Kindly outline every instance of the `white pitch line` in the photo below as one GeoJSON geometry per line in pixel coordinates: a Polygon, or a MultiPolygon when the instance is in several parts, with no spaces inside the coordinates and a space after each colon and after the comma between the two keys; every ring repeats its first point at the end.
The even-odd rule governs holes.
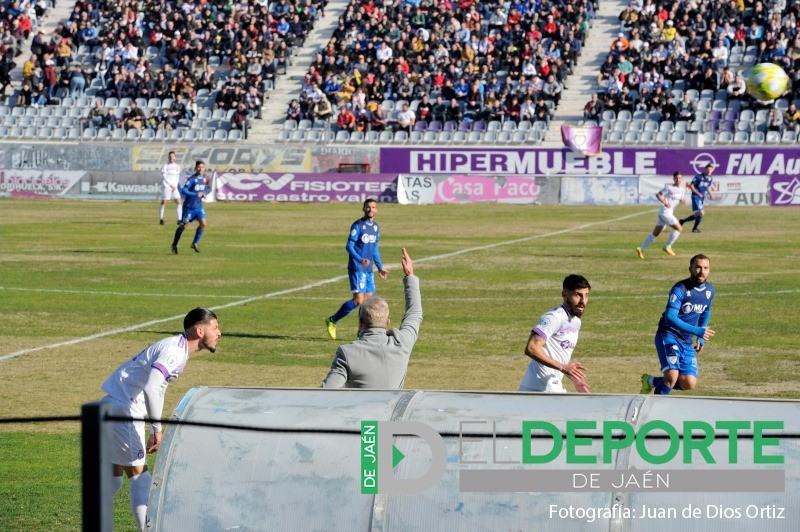
{"type": "MultiPolygon", "coordinates": [[[[653,209],[603,221],[593,222],[570,228],[481,246],[476,246],[453,252],[413,260],[416,263],[428,262],[456,256],[477,251],[482,251],[495,248],[573,232],[595,226],[613,223],[655,212],[653,209]]],[[[78,344],[88,341],[131,331],[183,318],[183,314],[165,318],[100,333],[63,342],[25,349],[0,356],[0,362],[27,354],[48,349],[78,344]]],[[[244,299],[219,306],[211,307],[211,310],[219,310],[296,292],[303,291],[346,279],[346,274],[298,287],[244,299]]]]}
{"type": "MultiPolygon", "coordinates": [[[[131,293],[106,291],[78,290],[48,289],[13,287],[8,287],[0,286],[0,290],[51,293],[77,294],[86,295],[106,295],[130,297],[151,297],[190,298],[188,297],[196,298],[197,294],[168,294],[160,293],[156,294],[148,293],[131,293]]],[[[204,294],[204,297],[211,298],[238,299],[249,297],[242,295],[222,295],[204,294]]]]}
{"type": "MultiPolygon", "coordinates": [[[[441,302],[460,301],[466,302],[497,301],[507,301],[509,298],[493,297],[461,297],[457,298],[439,297],[425,295],[425,302],[437,301],[441,302]]],[[[590,298],[592,301],[599,300],[632,300],[658,298],[666,298],[668,294],[662,293],[657,294],[649,294],[622,296],[608,296],[592,294],[590,298]]],[[[725,298],[736,297],[746,297],[767,295],[796,294],[800,293],[800,289],[793,289],[789,290],[783,290],[750,292],[734,293],[724,292],[725,298]]],[[[332,297],[324,297],[301,296],[281,298],[285,301],[338,301],[342,298],[332,297]]],[[[526,300],[551,300],[553,296],[526,296],[526,300]]]]}

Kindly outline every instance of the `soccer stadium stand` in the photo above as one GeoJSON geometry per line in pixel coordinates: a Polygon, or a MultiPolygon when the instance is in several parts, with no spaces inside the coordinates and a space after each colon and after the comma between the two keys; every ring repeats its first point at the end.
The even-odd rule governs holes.
{"type": "Polygon", "coordinates": [[[584,108],[584,123],[603,125],[605,142],[630,145],[643,144],[682,144],[689,132],[702,137],[704,144],[761,143],[795,143],[800,129],[800,40],[798,33],[800,1],[746,2],[739,0],[718,0],[697,4],[675,4],[647,0],[629,4],[619,15],[619,32],[598,75],[599,91],[584,108]],[[748,68],[760,62],[774,62],[783,67],[793,82],[793,88],[784,97],[773,102],[759,102],[746,94],[744,82],[748,68]]]}
{"type": "MultiPolygon", "coordinates": [[[[77,138],[202,140],[216,138],[221,129],[226,139],[239,139],[251,120],[260,119],[265,94],[273,88],[277,72],[288,68],[294,50],[302,46],[306,36],[324,9],[327,0],[281,0],[269,3],[253,0],[231,3],[220,0],[124,2],[77,0],[68,19],[61,21],[49,37],[39,30],[30,45],[31,58],[24,63],[21,87],[5,101],[0,113],[6,117],[17,118],[7,110],[23,107],[35,117],[63,117],[62,109],[67,110],[71,118],[80,118],[77,138]]],[[[49,138],[48,133],[62,126],[53,121],[48,130],[34,130],[36,137],[49,138]]],[[[17,122],[10,119],[2,125],[13,129],[17,122]]],[[[6,12],[19,11],[15,2],[6,12]]]]}
{"type": "Polygon", "coordinates": [[[553,127],[573,118],[587,125],[602,125],[606,143],[680,145],[700,139],[706,144],[796,143],[800,129],[800,0],[721,0],[675,4],[661,0],[633,0],[629,4],[605,3],[602,21],[597,0],[514,0],[509,2],[466,0],[340,0],[321,41],[305,42],[328,6],[327,0],[247,0],[235,3],[213,0],[148,1],[131,3],[78,0],[52,32],[39,31],[48,0],[25,0],[3,4],[4,25],[0,66],[0,86],[17,86],[0,108],[0,137],[8,139],[233,141],[244,137],[265,113],[285,115],[283,127],[274,128],[267,140],[304,142],[462,144],[468,143],[535,144],[554,138],[553,127]],[[793,86],[782,99],[764,103],[754,100],[744,90],[748,67],[763,61],[779,63],[789,75],[793,86]],[[290,71],[300,49],[308,56],[296,78],[302,86],[266,110],[264,101],[282,75],[290,71]],[[11,80],[15,57],[22,63],[29,46],[31,56],[21,67],[21,79],[11,80]],[[585,54],[602,46],[603,62],[585,54]],[[595,93],[582,110],[576,99],[595,93]]]}

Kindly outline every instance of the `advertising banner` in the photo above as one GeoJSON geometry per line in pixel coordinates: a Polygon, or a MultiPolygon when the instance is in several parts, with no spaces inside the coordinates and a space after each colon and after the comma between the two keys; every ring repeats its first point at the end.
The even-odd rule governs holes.
{"type": "Polygon", "coordinates": [[[397,197],[400,204],[424,204],[490,202],[529,204],[539,203],[542,190],[539,183],[544,183],[548,179],[543,177],[537,178],[530,176],[481,176],[461,175],[447,176],[413,175],[403,174],[398,177],[397,197]]]}
{"type": "Polygon", "coordinates": [[[678,169],[689,178],[700,172],[707,163],[715,166],[714,176],[783,176],[800,174],[800,150],[763,149],[676,149],[608,148],[595,157],[582,157],[565,148],[553,149],[519,149],[494,147],[484,148],[427,148],[423,147],[381,148],[381,172],[424,174],[545,175],[591,175],[646,176],[671,175],[678,169]]]}
{"type": "Polygon", "coordinates": [[[565,177],[561,179],[561,203],[567,205],[589,204],[594,205],[634,205],[638,203],[638,178],[634,177],[606,176],[602,177],[565,177]]]}
{"type": "Polygon", "coordinates": [[[52,171],[30,170],[0,170],[0,194],[4,195],[37,197],[60,196],[77,193],[77,184],[86,173],[82,171],[52,171]]]}
{"type": "Polygon", "coordinates": [[[131,147],[131,169],[139,171],[159,171],[167,159],[169,151],[176,152],[176,161],[185,169],[192,169],[198,159],[204,161],[208,170],[222,172],[309,173],[313,172],[326,173],[337,172],[339,164],[367,164],[374,173],[379,167],[379,149],[371,147],[299,145],[271,146],[238,143],[232,144],[218,143],[213,145],[195,144],[163,145],[145,145],[131,147]]]}
{"type": "MultiPolygon", "coordinates": [[[[705,204],[710,205],[742,206],[768,205],[768,190],[770,179],[765,176],[734,177],[730,176],[713,176],[714,180],[707,193],[705,204]]],[[[670,175],[660,177],[643,177],[639,179],[639,204],[658,204],[655,194],[659,192],[666,184],[672,184],[672,179],[670,175]]],[[[685,195],[686,205],[691,205],[690,192],[687,188],[685,195]]],[[[691,182],[691,176],[684,176],[684,184],[691,182]]]]}
{"type": "Polygon", "coordinates": [[[312,174],[230,172],[217,173],[216,199],[220,201],[258,201],[326,203],[331,202],[360,203],[369,198],[375,198],[380,202],[397,202],[397,174],[346,174],[334,173],[312,174]]]}
{"type": "Polygon", "coordinates": [[[800,207],[800,179],[796,174],[792,176],[772,176],[769,185],[769,202],[771,206],[786,207],[791,206],[796,207],[800,207]]]}

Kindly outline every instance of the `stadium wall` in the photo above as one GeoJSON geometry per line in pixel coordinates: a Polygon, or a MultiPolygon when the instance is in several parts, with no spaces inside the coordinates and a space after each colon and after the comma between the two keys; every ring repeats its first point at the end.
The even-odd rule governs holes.
{"type": "Polygon", "coordinates": [[[203,387],[190,390],[171,416],[174,422],[208,424],[212,427],[167,424],[154,470],[148,512],[153,530],[403,530],[552,530],[662,531],[685,530],[708,531],[795,530],[800,509],[800,441],[794,432],[800,424],[800,401],[629,395],[535,394],[492,392],[343,390],[203,387]],[[637,442],[621,443],[622,426],[629,427],[637,442]],[[552,426],[552,432],[524,428],[531,421],[552,426]],[[232,430],[213,425],[240,426],[249,430],[232,430]],[[740,426],[733,437],[724,427],[740,426]],[[549,457],[550,449],[564,444],[560,451],[549,457]],[[757,427],[770,426],[762,438],[757,427]],[[568,423],[581,423],[571,434],[568,423]],[[643,507],[666,514],[647,514],[643,507]],[[616,423],[613,434],[604,424],[616,423]],[[542,437],[529,437],[527,450],[525,432],[542,437]]]}
{"type": "Polygon", "coordinates": [[[628,205],[655,203],[654,193],[678,169],[689,178],[708,164],[715,165],[715,183],[710,192],[710,204],[746,206],[753,205],[800,206],[800,154],[795,150],[773,149],[672,149],[612,148],[595,157],[581,157],[565,149],[467,148],[404,147],[400,148],[304,146],[285,145],[270,148],[245,144],[189,145],[119,145],[110,144],[0,143],[0,195],[151,200],[159,196],[160,169],[169,151],[175,151],[178,161],[187,172],[199,159],[219,178],[218,199],[228,201],[303,201],[361,202],[365,197],[377,196],[380,201],[418,204],[489,201],[532,204],[542,203],[628,205]],[[374,174],[337,174],[339,164],[355,164],[381,170],[374,174]]]}

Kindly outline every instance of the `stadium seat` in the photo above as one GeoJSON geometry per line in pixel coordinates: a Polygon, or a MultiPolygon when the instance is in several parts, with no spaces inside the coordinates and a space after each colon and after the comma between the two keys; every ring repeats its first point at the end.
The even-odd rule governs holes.
{"type": "Polygon", "coordinates": [[[655,133],[652,131],[645,131],[640,134],[640,138],[639,143],[642,144],[653,144],[655,141],[655,133]]]}
{"type": "Polygon", "coordinates": [[[394,138],[393,142],[396,143],[405,143],[408,139],[408,133],[405,131],[398,131],[394,134],[394,138]]]}
{"type": "Polygon", "coordinates": [[[97,140],[107,140],[111,139],[112,135],[108,128],[100,128],[97,132],[97,140]]]}
{"type": "Polygon", "coordinates": [[[348,131],[345,130],[341,130],[337,132],[336,133],[335,141],[338,142],[347,142],[349,139],[350,135],[348,131]]]}
{"type": "Polygon", "coordinates": [[[82,138],[85,140],[93,140],[97,138],[97,130],[93,127],[88,127],[83,130],[82,138]]]}
{"type": "Polygon", "coordinates": [[[68,136],[68,132],[67,128],[61,127],[59,127],[54,129],[53,135],[53,139],[56,140],[66,140],[68,136]]]}
{"type": "Polygon", "coordinates": [[[765,133],[760,131],[753,131],[750,135],[750,143],[753,144],[763,144],[765,141],[765,133]]]}
{"type": "MultiPolygon", "coordinates": [[[[283,129],[286,131],[293,131],[297,129],[298,129],[298,122],[292,119],[288,119],[284,121],[283,125],[283,129]]],[[[216,110],[214,113],[214,118],[221,118],[217,116],[219,114],[216,112],[221,110],[216,110]]]]}
{"type": "Polygon", "coordinates": [[[241,130],[235,129],[231,130],[227,132],[227,137],[226,141],[229,142],[234,142],[239,141],[243,139],[243,134],[241,130]]]}
{"type": "Polygon", "coordinates": [[[223,141],[227,140],[228,132],[224,129],[216,129],[214,133],[214,141],[216,142],[223,141]]]}
{"type": "Polygon", "coordinates": [[[512,138],[513,132],[511,131],[500,131],[497,135],[497,142],[501,144],[506,144],[510,143],[512,138]]]}
{"type": "MultiPolygon", "coordinates": [[[[319,142],[322,137],[321,131],[316,129],[312,129],[306,132],[306,142],[319,142]]],[[[229,137],[230,139],[230,134],[229,137]]]]}
{"type": "Polygon", "coordinates": [[[507,132],[511,132],[516,131],[517,127],[517,123],[512,120],[506,120],[506,121],[502,123],[502,131],[507,132]]]}
{"type": "MultiPolygon", "coordinates": [[[[126,133],[125,139],[130,140],[138,140],[140,136],[140,135],[139,131],[133,128],[130,128],[126,133]]],[[[179,138],[173,138],[173,140],[182,140],[179,138]]],[[[173,131],[179,131],[177,129],[173,131]]]]}
{"type": "Polygon", "coordinates": [[[781,139],[781,135],[780,132],[774,131],[768,131],[766,134],[765,143],[768,144],[775,144],[779,143],[781,139]]]}
{"type": "Polygon", "coordinates": [[[671,132],[675,129],[675,125],[673,122],[669,121],[660,122],[659,131],[671,132]]]}
{"type": "Polygon", "coordinates": [[[611,144],[621,144],[623,141],[623,132],[619,131],[611,131],[609,134],[608,138],[608,142],[611,144]]]}
{"type": "Polygon", "coordinates": [[[81,136],[81,132],[80,128],[74,127],[68,129],[68,139],[71,140],[80,140],[81,136]]]}
{"type": "Polygon", "coordinates": [[[302,130],[298,129],[293,131],[292,130],[291,142],[295,142],[300,143],[305,141],[305,136],[306,130],[302,130]]]}
{"type": "Polygon", "coordinates": [[[422,142],[423,140],[423,132],[419,131],[412,131],[409,137],[409,142],[413,144],[417,144],[422,142]]]}
{"type": "Polygon", "coordinates": [[[663,132],[659,132],[658,138],[661,138],[664,133],[667,139],[668,139],[668,143],[673,144],[683,144],[685,141],[685,133],[681,131],[674,131],[671,133],[663,132]]]}
{"type": "Polygon", "coordinates": [[[527,131],[523,130],[518,130],[513,132],[511,142],[513,144],[521,144],[525,142],[527,137],[527,131]]]}
{"type": "Polygon", "coordinates": [[[625,133],[623,141],[625,145],[635,145],[639,143],[639,133],[635,131],[629,131],[625,133]]]}
{"type": "Polygon", "coordinates": [[[490,132],[498,132],[502,130],[502,123],[499,121],[493,121],[495,120],[488,122],[487,131],[490,132]]]}
{"type": "Polygon", "coordinates": [[[481,135],[481,142],[487,144],[492,144],[497,143],[498,139],[498,131],[487,131],[481,135]]]}
{"type": "Polygon", "coordinates": [[[351,135],[350,136],[348,140],[348,143],[362,143],[364,140],[364,132],[362,131],[356,130],[349,134],[351,135]]]}
{"type": "MultiPolygon", "coordinates": [[[[185,142],[194,142],[199,140],[201,136],[200,133],[201,129],[195,129],[191,128],[186,130],[182,140],[185,142]]],[[[143,131],[142,135],[139,140],[152,140],[154,135],[146,139],[144,134],[149,133],[153,134],[152,130],[147,129],[143,131]]]]}
{"type": "Polygon", "coordinates": [[[481,132],[472,131],[467,133],[466,132],[467,136],[464,142],[472,144],[479,143],[481,140],[481,132]]]}
{"type": "Polygon", "coordinates": [[[787,130],[788,131],[784,131],[781,137],[781,143],[786,144],[793,144],[797,142],[797,137],[798,137],[796,132],[787,130]]]}
{"type": "Polygon", "coordinates": [[[737,131],[734,135],[733,143],[738,144],[747,144],[749,140],[749,136],[747,132],[745,131],[737,131]]]}
{"type": "Polygon", "coordinates": [[[717,138],[717,144],[728,145],[732,143],[734,138],[734,134],[729,131],[721,131],[717,138]]]}

